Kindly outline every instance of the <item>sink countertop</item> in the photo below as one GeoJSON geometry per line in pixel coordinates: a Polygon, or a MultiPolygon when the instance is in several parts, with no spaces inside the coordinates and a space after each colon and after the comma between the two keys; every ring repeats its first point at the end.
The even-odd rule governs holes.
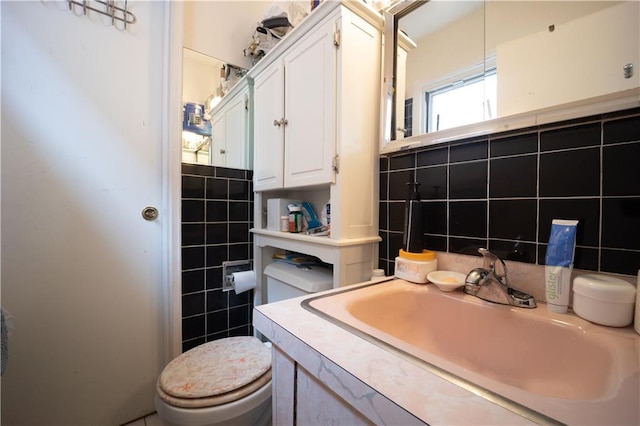
{"type": "MultiPolygon", "coordinates": [[[[300,303],[313,295],[255,307],[253,321],[254,327],[303,367],[322,381],[343,399],[377,424],[510,424],[534,424],[534,422],[475,393],[451,382],[409,360],[359,337],[340,327],[304,309],[300,303]]],[[[349,286],[355,288],[366,283],[349,286]]],[[[341,291],[345,288],[330,291],[341,291]]]]}

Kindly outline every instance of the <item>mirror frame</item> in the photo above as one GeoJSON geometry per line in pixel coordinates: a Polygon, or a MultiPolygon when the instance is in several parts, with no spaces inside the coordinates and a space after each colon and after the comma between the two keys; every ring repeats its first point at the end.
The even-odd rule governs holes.
{"type": "Polygon", "coordinates": [[[640,107],[640,87],[559,105],[498,118],[430,133],[425,133],[401,139],[395,139],[396,83],[397,55],[397,32],[399,19],[430,0],[403,0],[383,11],[384,23],[384,37],[385,43],[383,47],[383,77],[380,150],[380,155],[388,155],[401,151],[499,132],[519,129],[617,111],[640,107]]]}
{"type": "Polygon", "coordinates": [[[385,42],[383,50],[383,92],[382,109],[381,150],[391,142],[395,140],[396,116],[395,112],[397,103],[397,92],[396,94],[397,82],[396,80],[397,70],[398,22],[402,17],[415,10],[430,0],[415,0],[413,1],[404,1],[391,6],[389,9],[383,11],[384,25],[384,40],[392,43],[385,42]]]}

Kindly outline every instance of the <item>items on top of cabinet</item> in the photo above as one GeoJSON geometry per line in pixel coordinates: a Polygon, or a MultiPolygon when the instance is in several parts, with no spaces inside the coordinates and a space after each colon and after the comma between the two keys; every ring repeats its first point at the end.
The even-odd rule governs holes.
{"type": "MultiPolygon", "coordinates": [[[[249,46],[243,50],[244,57],[250,57],[254,65],[266,55],[294,25],[290,21],[289,16],[292,11],[284,11],[278,4],[273,4],[266,9],[264,19],[260,22],[252,36],[249,46]]],[[[307,15],[307,11],[302,11],[302,19],[307,15]]],[[[292,2],[289,8],[293,7],[296,2],[292,2]]],[[[294,15],[299,15],[298,11],[294,10],[294,15]]]]}

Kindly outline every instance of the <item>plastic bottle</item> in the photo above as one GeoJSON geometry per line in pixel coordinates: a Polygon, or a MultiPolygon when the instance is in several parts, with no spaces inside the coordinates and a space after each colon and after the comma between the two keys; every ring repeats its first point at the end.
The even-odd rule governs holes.
{"type": "Polygon", "coordinates": [[[303,228],[301,207],[296,205],[290,205],[289,208],[290,213],[289,214],[289,232],[293,233],[297,233],[302,232],[303,228]]]}
{"type": "Polygon", "coordinates": [[[288,232],[289,230],[289,216],[281,216],[280,221],[280,231],[283,232],[288,232]]]}

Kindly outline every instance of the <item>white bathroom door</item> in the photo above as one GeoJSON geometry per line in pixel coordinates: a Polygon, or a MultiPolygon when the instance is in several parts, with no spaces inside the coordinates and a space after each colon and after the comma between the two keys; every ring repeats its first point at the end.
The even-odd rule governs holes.
{"type": "Polygon", "coordinates": [[[165,2],[128,2],[137,20],[124,31],[111,26],[110,20],[93,12],[69,11],[67,2],[1,2],[2,62],[2,213],[2,304],[15,318],[15,330],[9,342],[9,364],[2,378],[2,424],[23,425],[59,424],[72,425],[118,425],[152,412],[155,380],[164,363],[167,290],[166,266],[167,248],[164,237],[170,224],[165,189],[167,148],[163,142],[163,57],[165,2]],[[149,205],[158,209],[160,215],[154,220],[143,219],[142,210],[149,205]]]}

